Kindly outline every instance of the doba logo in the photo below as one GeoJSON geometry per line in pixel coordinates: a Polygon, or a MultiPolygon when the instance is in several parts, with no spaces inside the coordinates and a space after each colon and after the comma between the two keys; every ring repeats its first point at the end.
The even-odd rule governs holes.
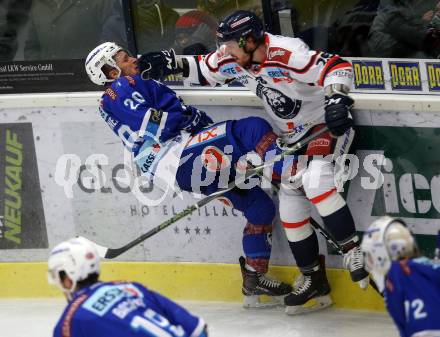
{"type": "Polygon", "coordinates": [[[214,146],[209,146],[204,149],[202,153],[201,158],[202,163],[207,170],[211,172],[215,172],[220,171],[230,166],[230,160],[221,150],[214,146]]]}

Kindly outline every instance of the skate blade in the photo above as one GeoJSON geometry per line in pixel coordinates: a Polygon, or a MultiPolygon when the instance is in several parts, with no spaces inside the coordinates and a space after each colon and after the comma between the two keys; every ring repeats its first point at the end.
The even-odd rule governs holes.
{"type": "Polygon", "coordinates": [[[284,297],[286,296],[276,296],[252,295],[246,295],[248,296],[244,296],[243,307],[247,309],[252,309],[271,308],[275,307],[284,306],[284,297]]]}
{"type": "Polygon", "coordinates": [[[286,306],[285,313],[288,315],[297,315],[304,314],[312,312],[326,308],[332,305],[332,301],[329,295],[324,295],[326,296],[322,296],[314,298],[310,300],[303,305],[295,306],[286,306]]]}

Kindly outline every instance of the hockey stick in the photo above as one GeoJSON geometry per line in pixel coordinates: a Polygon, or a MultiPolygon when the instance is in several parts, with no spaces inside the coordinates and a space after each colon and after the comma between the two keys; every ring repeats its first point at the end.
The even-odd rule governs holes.
{"type": "MultiPolygon", "coordinates": [[[[310,217],[310,223],[325,239],[336,251],[339,255],[343,256],[344,255],[343,251],[341,247],[327,230],[323,227],[312,217],[310,217]]],[[[385,297],[380,291],[377,285],[374,280],[370,276],[369,283],[374,290],[382,297],[385,297]]],[[[277,191],[279,191],[279,186],[263,174],[258,174],[259,176],[269,181],[275,189],[277,191]]],[[[249,161],[248,164],[250,167],[254,167],[249,161]]],[[[440,241],[440,230],[439,232],[439,243],[440,241]]],[[[439,249],[440,252],[440,246],[439,249]]]]}
{"type": "Polygon", "coordinates": [[[259,166],[254,167],[246,171],[246,173],[239,181],[235,180],[229,183],[227,187],[211,194],[198,202],[186,208],[169,219],[125,245],[119,248],[111,248],[105,247],[85,238],[83,238],[94,244],[97,249],[100,256],[108,259],[112,259],[122,254],[142,242],[185,217],[191,214],[196,210],[200,208],[227,192],[232,190],[237,186],[245,182],[249,178],[256,175],[262,175],[265,168],[271,166],[276,162],[283,160],[286,156],[291,155],[309,143],[317,138],[322,134],[328,131],[328,127],[324,127],[316,133],[311,135],[296,143],[288,149],[272,158],[273,159],[259,166]]]}

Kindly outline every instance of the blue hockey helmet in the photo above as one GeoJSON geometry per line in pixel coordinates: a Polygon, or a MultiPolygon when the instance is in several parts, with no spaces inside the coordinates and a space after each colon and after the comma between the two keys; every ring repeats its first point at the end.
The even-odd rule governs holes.
{"type": "Polygon", "coordinates": [[[257,15],[249,11],[242,10],[238,10],[228,16],[221,21],[217,29],[216,35],[218,44],[230,41],[236,41],[240,48],[244,46],[246,37],[251,34],[258,40],[262,38],[264,34],[264,30],[262,22],[257,15]]]}

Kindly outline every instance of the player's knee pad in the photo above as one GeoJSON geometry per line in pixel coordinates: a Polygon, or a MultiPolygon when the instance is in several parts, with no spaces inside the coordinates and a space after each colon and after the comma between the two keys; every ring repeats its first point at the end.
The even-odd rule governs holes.
{"type": "Polygon", "coordinates": [[[325,216],[336,211],[345,205],[345,201],[336,191],[334,179],[334,167],[332,162],[324,159],[315,159],[310,162],[308,167],[302,178],[303,188],[307,197],[317,208],[320,215],[325,216]]]}
{"type": "Polygon", "coordinates": [[[293,222],[289,222],[281,221],[281,222],[286,234],[286,236],[289,242],[296,242],[301,241],[306,239],[314,233],[314,231],[310,223],[310,217],[301,221],[293,222]]]}
{"type": "Polygon", "coordinates": [[[243,248],[246,258],[247,263],[257,271],[263,273],[267,272],[270,257],[271,249],[271,241],[272,225],[268,224],[264,225],[256,225],[248,222],[243,232],[243,248]]]}
{"type": "Polygon", "coordinates": [[[325,192],[335,187],[334,180],[334,167],[332,162],[328,160],[322,159],[312,159],[302,176],[302,185],[306,195],[310,199],[316,197],[325,192]]]}

